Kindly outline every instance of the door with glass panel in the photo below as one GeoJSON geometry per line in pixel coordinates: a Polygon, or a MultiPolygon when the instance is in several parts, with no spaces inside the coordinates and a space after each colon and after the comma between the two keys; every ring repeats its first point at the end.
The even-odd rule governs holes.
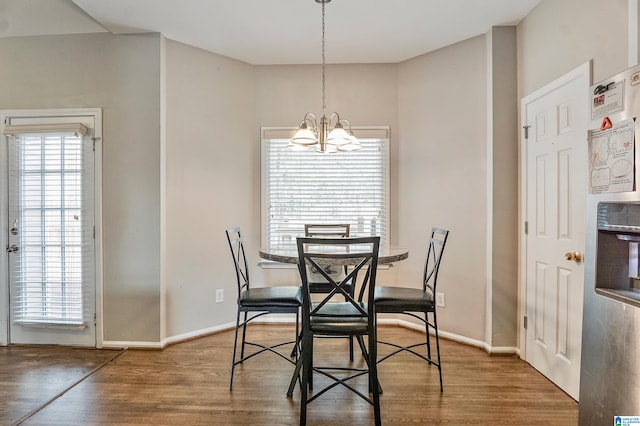
{"type": "Polygon", "coordinates": [[[9,342],[16,344],[52,344],[86,346],[96,346],[95,305],[94,206],[94,145],[95,115],[66,117],[12,117],[5,119],[4,128],[8,159],[8,240],[9,342]]]}

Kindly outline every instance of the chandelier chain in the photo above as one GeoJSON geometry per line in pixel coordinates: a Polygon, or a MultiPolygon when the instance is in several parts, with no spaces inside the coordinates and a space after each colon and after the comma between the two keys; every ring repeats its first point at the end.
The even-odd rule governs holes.
{"type": "Polygon", "coordinates": [[[326,69],[325,60],[325,5],[326,1],[322,1],[322,99],[323,103],[322,107],[323,115],[327,114],[326,113],[325,87],[325,67],[326,69]]]}
{"type": "Polygon", "coordinates": [[[326,112],[326,75],[325,22],[325,5],[333,0],[315,0],[316,3],[320,3],[322,7],[322,22],[321,43],[322,65],[322,116],[318,117],[310,112],[306,113],[296,132],[290,141],[290,146],[304,147],[308,148],[315,147],[318,152],[324,153],[328,153],[340,151],[352,151],[360,149],[362,147],[352,132],[350,123],[347,119],[342,119],[338,113],[334,111],[327,119],[326,112]]]}

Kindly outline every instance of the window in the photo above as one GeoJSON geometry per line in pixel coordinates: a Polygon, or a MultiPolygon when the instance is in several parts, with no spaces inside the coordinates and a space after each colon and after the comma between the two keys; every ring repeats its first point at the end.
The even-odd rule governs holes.
{"type": "Polygon", "coordinates": [[[16,344],[52,344],[82,346],[96,346],[96,331],[101,327],[100,302],[100,256],[101,122],[101,110],[97,108],[76,109],[22,110],[0,110],[0,162],[5,165],[0,174],[0,193],[5,202],[0,211],[0,218],[4,226],[0,227],[0,235],[6,238],[9,253],[0,263],[1,269],[7,272],[0,281],[0,309],[0,313],[8,322],[5,332],[0,331],[0,341],[16,344]]]}
{"type": "Polygon", "coordinates": [[[304,223],[350,223],[350,236],[365,236],[380,235],[382,246],[388,246],[389,236],[389,208],[388,161],[389,127],[353,128],[363,148],[357,151],[326,154],[288,148],[289,140],[296,130],[291,128],[262,128],[262,246],[271,249],[296,249],[296,237],[304,235],[304,223]]]}
{"type": "MultiPolygon", "coordinates": [[[[84,252],[92,248],[92,221],[85,222],[87,204],[84,200],[87,186],[84,181],[87,172],[91,173],[93,168],[85,166],[91,149],[91,141],[87,142],[80,133],[68,134],[48,133],[39,135],[25,134],[10,139],[11,177],[16,183],[11,199],[13,215],[12,233],[16,236],[16,253],[12,269],[14,308],[13,317],[16,322],[27,323],[84,324],[87,320],[83,307],[83,282],[85,278],[84,252]]],[[[94,213],[90,209],[89,218],[94,213]]],[[[89,279],[93,278],[90,272],[89,279]]]]}
{"type": "MultiPolygon", "coordinates": [[[[10,254],[9,271],[12,325],[68,325],[84,328],[93,317],[94,309],[87,301],[87,290],[92,291],[94,279],[93,272],[93,139],[88,136],[90,129],[81,123],[47,123],[44,118],[26,118],[15,117],[6,119],[4,129],[8,141],[10,254]]],[[[85,117],[57,118],[57,120],[86,119],[85,117]]]]}

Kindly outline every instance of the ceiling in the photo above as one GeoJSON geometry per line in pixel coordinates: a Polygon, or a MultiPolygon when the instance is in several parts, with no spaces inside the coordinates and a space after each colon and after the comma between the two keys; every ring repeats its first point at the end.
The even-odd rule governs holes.
{"type": "MultiPolygon", "coordinates": [[[[114,33],[158,32],[170,39],[256,65],[287,64],[321,64],[321,21],[322,5],[313,0],[71,0],[106,29],[114,33]]],[[[487,32],[491,26],[518,24],[541,0],[334,0],[325,5],[326,63],[396,63],[487,32]]]]}

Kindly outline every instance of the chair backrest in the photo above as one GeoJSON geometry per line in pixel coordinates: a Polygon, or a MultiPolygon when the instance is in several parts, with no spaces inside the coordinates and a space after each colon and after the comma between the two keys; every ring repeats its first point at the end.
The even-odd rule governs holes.
{"type": "Polygon", "coordinates": [[[433,227],[429,241],[425,263],[423,279],[423,291],[431,293],[435,299],[437,280],[440,264],[449,233],[449,231],[441,228],[433,227]]]}
{"type": "Polygon", "coordinates": [[[350,237],[350,224],[304,224],[305,234],[306,237],[350,237]]]}
{"type": "MultiPolygon", "coordinates": [[[[330,238],[343,237],[345,238],[350,236],[350,224],[304,224],[305,237],[321,237],[330,238]]],[[[314,293],[327,291],[328,286],[324,285],[328,281],[313,267],[308,267],[307,272],[310,282],[319,285],[312,285],[310,290],[314,293]]],[[[333,280],[342,280],[346,275],[347,271],[346,266],[342,266],[328,265],[324,270],[329,274],[333,280]]]]}
{"type": "MultiPolygon", "coordinates": [[[[350,316],[368,316],[373,315],[373,300],[375,287],[380,237],[338,238],[327,238],[297,237],[297,243],[299,262],[299,270],[302,280],[303,316],[306,308],[309,316],[319,315],[319,311],[328,303],[338,301],[351,304],[354,308],[350,316]],[[311,296],[309,276],[307,272],[310,267],[317,269],[331,287],[331,291],[327,293],[319,300],[315,299],[312,309],[311,304],[311,296]],[[365,272],[363,281],[361,285],[366,288],[367,300],[357,300],[344,286],[349,282],[355,282],[357,274],[365,272]],[[353,269],[341,280],[336,280],[324,270],[327,265],[351,265],[353,269]]],[[[361,290],[360,295],[364,294],[361,290]]]]}
{"type": "Polygon", "coordinates": [[[248,290],[250,286],[248,265],[246,257],[244,245],[240,229],[239,226],[225,230],[235,268],[237,280],[238,292],[238,301],[243,291],[248,290]]]}

